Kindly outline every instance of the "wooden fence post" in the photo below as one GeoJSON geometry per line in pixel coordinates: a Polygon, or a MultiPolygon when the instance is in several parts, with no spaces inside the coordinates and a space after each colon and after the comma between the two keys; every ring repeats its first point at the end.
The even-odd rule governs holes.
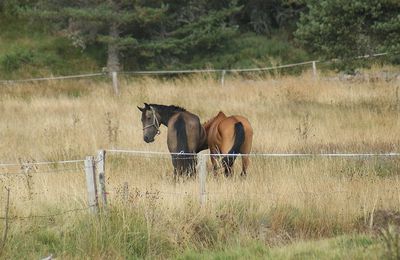
{"type": "Polygon", "coordinates": [[[119,95],[119,91],[118,76],[116,71],[113,71],[112,73],[111,71],[112,81],[114,91],[117,96],[119,95]]]}
{"type": "Polygon", "coordinates": [[[98,152],[96,168],[98,176],[99,182],[99,195],[101,198],[102,202],[102,206],[105,211],[107,208],[107,196],[106,189],[105,170],[105,150],[99,150],[98,152]]]}
{"type": "Polygon", "coordinates": [[[7,239],[9,223],[8,215],[9,213],[10,192],[10,189],[7,187],[5,187],[7,193],[6,194],[6,199],[5,212],[4,223],[4,227],[3,232],[2,239],[0,242],[0,253],[2,251],[6,243],[7,239]]]}
{"type": "Polygon", "coordinates": [[[92,156],[87,156],[85,162],[84,161],[85,166],[86,180],[88,193],[88,197],[89,211],[92,213],[97,213],[98,205],[97,195],[95,170],[94,157],[92,156]]]}
{"type": "Polygon", "coordinates": [[[313,76],[314,79],[317,79],[317,75],[318,77],[317,72],[316,61],[312,61],[313,76]]]}
{"type": "Polygon", "coordinates": [[[199,186],[200,204],[202,207],[205,206],[207,198],[206,193],[206,179],[207,175],[206,168],[206,155],[201,154],[197,155],[200,157],[198,158],[199,164],[199,186]]]}

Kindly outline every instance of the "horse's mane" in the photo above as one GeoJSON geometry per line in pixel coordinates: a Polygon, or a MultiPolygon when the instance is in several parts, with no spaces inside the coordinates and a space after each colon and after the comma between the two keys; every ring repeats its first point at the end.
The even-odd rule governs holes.
{"type": "Polygon", "coordinates": [[[173,111],[183,112],[187,110],[186,109],[178,106],[172,105],[167,106],[165,105],[153,104],[149,104],[150,106],[164,110],[173,111]]]}

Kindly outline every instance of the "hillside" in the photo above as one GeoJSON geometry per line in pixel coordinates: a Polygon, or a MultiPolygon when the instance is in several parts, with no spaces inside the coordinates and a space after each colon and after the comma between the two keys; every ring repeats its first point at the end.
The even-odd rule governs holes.
{"type": "MultiPolygon", "coordinates": [[[[102,67],[106,66],[104,46],[98,45],[88,47],[84,51],[72,45],[71,40],[59,34],[44,29],[32,24],[27,20],[7,18],[2,17],[0,21],[0,79],[13,79],[53,75],[61,75],[78,74],[101,71],[102,67]]],[[[305,61],[310,58],[305,51],[295,47],[280,34],[273,37],[260,36],[249,32],[238,34],[219,51],[195,54],[186,62],[173,67],[163,66],[155,61],[148,61],[146,66],[135,64],[134,58],[126,54],[123,69],[128,70],[142,69],[146,70],[157,69],[187,69],[210,68],[238,68],[261,67],[305,61]]]]}
{"type": "Polygon", "coordinates": [[[28,20],[24,20],[0,17],[0,79],[7,79],[23,78],[27,77],[51,75],[66,75],[70,74],[97,71],[101,68],[101,59],[97,56],[99,55],[94,48],[83,52],[72,46],[70,40],[64,37],[48,32],[37,25],[33,26],[28,20]]]}

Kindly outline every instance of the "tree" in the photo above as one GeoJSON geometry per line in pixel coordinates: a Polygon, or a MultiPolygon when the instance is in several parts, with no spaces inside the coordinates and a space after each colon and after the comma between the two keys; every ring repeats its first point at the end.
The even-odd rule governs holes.
{"type": "Polygon", "coordinates": [[[204,51],[217,50],[235,32],[236,28],[229,23],[229,18],[240,9],[236,5],[236,0],[219,1],[215,0],[152,0],[148,1],[140,0],[82,0],[78,1],[58,0],[36,0],[39,2],[32,8],[27,8],[23,13],[38,19],[53,21],[56,31],[61,31],[70,38],[75,46],[84,49],[89,45],[96,43],[107,45],[107,67],[109,71],[118,70],[122,62],[130,67],[132,62],[138,66],[150,63],[152,68],[161,65],[168,66],[175,66],[191,59],[194,52],[200,53],[204,51]],[[121,62],[121,54],[126,58],[121,62]]]}
{"type": "Polygon", "coordinates": [[[305,5],[302,0],[240,0],[239,4],[244,6],[239,15],[240,23],[248,27],[257,34],[262,34],[270,36],[274,30],[278,30],[283,28],[292,31],[300,14],[304,9],[305,5]]]}
{"type": "Polygon", "coordinates": [[[223,1],[213,0],[171,0],[167,2],[168,9],[160,23],[149,26],[145,25],[136,25],[143,30],[136,35],[141,35],[138,45],[131,49],[131,53],[146,64],[148,68],[157,68],[161,65],[163,67],[176,68],[182,66],[187,68],[195,56],[216,52],[222,48],[233,36],[237,31],[237,26],[230,23],[230,18],[240,10],[236,5],[236,0],[227,0],[223,1]]]}
{"type": "Polygon", "coordinates": [[[151,4],[141,4],[146,1],[125,0],[82,0],[78,1],[58,0],[40,0],[33,7],[22,11],[26,15],[31,15],[35,18],[49,20],[55,23],[55,28],[63,31],[65,35],[72,39],[74,45],[83,49],[88,45],[97,42],[107,45],[107,65],[108,71],[116,71],[120,69],[120,57],[121,51],[128,47],[137,44],[137,40],[130,34],[125,33],[126,26],[133,22],[147,22],[150,20],[158,20],[162,16],[166,9],[160,1],[147,1],[151,4]]]}
{"type": "Polygon", "coordinates": [[[346,59],[381,51],[400,51],[400,1],[396,0],[355,0],[351,1],[345,0],[309,0],[307,4],[308,12],[302,14],[295,34],[297,39],[310,51],[320,56],[327,58],[338,58],[346,59]]]}

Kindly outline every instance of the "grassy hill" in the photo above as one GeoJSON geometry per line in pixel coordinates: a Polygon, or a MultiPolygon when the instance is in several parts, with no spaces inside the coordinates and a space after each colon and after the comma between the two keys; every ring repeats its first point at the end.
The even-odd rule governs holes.
{"type": "Polygon", "coordinates": [[[8,79],[48,75],[52,74],[57,75],[98,71],[100,67],[100,59],[97,54],[92,48],[83,52],[79,49],[72,46],[70,40],[60,35],[54,35],[46,31],[45,25],[40,29],[38,24],[34,27],[26,20],[7,18],[2,17],[0,20],[0,79],[8,79]]]}

